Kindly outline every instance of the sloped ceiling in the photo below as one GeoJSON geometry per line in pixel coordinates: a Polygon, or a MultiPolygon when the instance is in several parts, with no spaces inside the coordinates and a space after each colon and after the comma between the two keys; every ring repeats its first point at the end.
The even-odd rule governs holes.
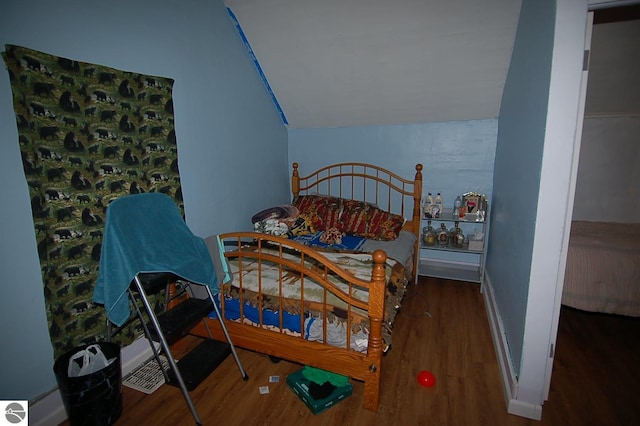
{"type": "Polygon", "coordinates": [[[291,128],[319,128],[416,123],[497,118],[502,94],[514,42],[520,8],[520,0],[456,0],[438,1],[416,0],[226,0],[225,4],[235,15],[291,128]]]}

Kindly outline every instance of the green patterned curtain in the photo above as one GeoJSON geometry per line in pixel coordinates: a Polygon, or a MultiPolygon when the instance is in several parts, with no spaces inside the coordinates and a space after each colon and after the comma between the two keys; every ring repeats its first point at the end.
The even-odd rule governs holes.
{"type": "MultiPolygon", "coordinates": [[[[23,166],[30,193],[33,221],[44,285],[44,291],[50,334],[56,357],[76,346],[104,339],[106,331],[106,319],[103,306],[92,304],[93,290],[98,272],[103,224],[107,207],[113,199],[128,194],[157,191],[171,195],[182,210],[182,197],[178,168],[172,97],[173,79],[138,74],[54,56],[22,47],[7,45],[3,54],[11,82],[23,166]]],[[[140,334],[139,324],[133,323],[115,338],[125,345],[140,334]]]]}

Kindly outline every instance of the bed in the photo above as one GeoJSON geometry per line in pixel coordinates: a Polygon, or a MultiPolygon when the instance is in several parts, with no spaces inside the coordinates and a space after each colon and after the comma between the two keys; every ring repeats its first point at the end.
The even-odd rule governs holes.
{"type": "Polygon", "coordinates": [[[562,299],[563,305],[587,311],[640,317],[640,223],[625,223],[572,221],[562,299]]]}
{"type": "MultiPolygon", "coordinates": [[[[422,165],[417,164],[414,178],[406,179],[380,167],[362,163],[342,163],[325,167],[304,177],[300,176],[298,163],[294,163],[291,184],[293,195],[292,205],[300,209],[297,213],[311,229],[318,224],[318,213],[324,216],[324,225],[319,234],[338,231],[337,240],[317,244],[318,228],[305,233],[281,235],[259,232],[229,232],[207,240],[209,245],[220,249],[226,274],[217,301],[234,345],[275,357],[334,372],[364,382],[364,407],[377,412],[381,385],[380,379],[383,355],[390,346],[392,323],[399,308],[406,286],[416,280],[416,260],[419,241],[420,203],[422,188],[422,165]],[[389,226],[382,227],[372,234],[374,218],[389,213],[385,225],[402,216],[396,238],[364,238],[355,250],[342,246],[350,236],[348,230],[368,228],[364,235],[373,236],[389,233],[389,226]],[[339,210],[305,209],[304,203],[324,196],[324,206],[339,204],[339,210]],[[393,245],[409,246],[409,253],[390,256],[386,253],[406,253],[393,245]],[[393,257],[407,257],[400,260],[393,257]]],[[[217,320],[210,318],[194,328],[191,333],[206,337],[209,329],[217,340],[224,338],[217,320]]]]}

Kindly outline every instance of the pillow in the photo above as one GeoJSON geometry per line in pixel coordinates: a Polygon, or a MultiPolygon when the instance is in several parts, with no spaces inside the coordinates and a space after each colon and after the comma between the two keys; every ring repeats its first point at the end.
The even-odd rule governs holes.
{"type": "Polygon", "coordinates": [[[345,200],[343,204],[343,209],[340,218],[340,230],[347,234],[365,237],[366,239],[368,232],[368,211],[371,207],[366,203],[361,202],[354,200],[345,200]]]}
{"type": "Polygon", "coordinates": [[[232,281],[233,277],[227,260],[224,254],[224,247],[218,235],[215,235],[207,238],[204,240],[212,259],[215,273],[217,277],[219,286],[232,281]]]}
{"type": "Polygon", "coordinates": [[[387,212],[371,205],[369,203],[352,200],[345,200],[340,220],[341,224],[341,230],[348,234],[376,240],[392,240],[396,239],[404,224],[405,220],[402,216],[387,212]]]}
{"type": "Polygon", "coordinates": [[[292,205],[297,207],[301,215],[305,215],[310,221],[315,231],[324,231],[335,228],[346,234],[377,240],[393,240],[397,238],[405,222],[404,217],[380,209],[373,204],[368,202],[340,198],[331,196],[315,195],[303,195],[295,198],[292,205]]]}
{"type": "Polygon", "coordinates": [[[340,198],[334,197],[327,197],[326,204],[326,208],[322,217],[322,223],[324,230],[328,230],[332,228],[338,228],[340,225],[340,219],[344,200],[340,198]]]}
{"type": "Polygon", "coordinates": [[[369,225],[367,238],[378,240],[395,240],[398,236],[405,222],[405,218],[399,215],[387,212],[377,208],[373,208],[370,212],[368,220],[368,225],[369,225]]]}
{"type": "Polygon", "coordinates": [[[310,220],[314,227],[317,226],[321,226],[321,219],[318,213],[318,209],[324,209],[324,201],[317,196],[307,195],[299,196],[294,199],[292,204],[299,209],[300,215],[304,215],[308,219],[310,220]]]}
{"type": "Polygon", "coordinates": [[[340,218],[340,213],[342,209],[342,200],[337,197],[314,195],[305,195],[294,198],[293,205],[299,209],[300,214],[306,215],[311,221],[314,228],[319,231],[334,227],[338,225],[340,218]]]}

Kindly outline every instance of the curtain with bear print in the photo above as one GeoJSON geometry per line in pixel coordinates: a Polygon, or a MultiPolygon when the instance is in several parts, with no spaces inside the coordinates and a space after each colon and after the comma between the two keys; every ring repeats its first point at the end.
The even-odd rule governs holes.
{"type": "MultiPolygon", "coordinates": [[[[51,339],[56,357],[76,346],[104,339],[106,331],[106,319],[103,306],[92,304],[93,289],[97,278],[103,225],[106,209],[110,201],[123,195],[156,191],[168,194],[182,210],[182,196],[178,168],[172,97],[173,79],[140,74],[54,56],[23,47],[7,45],[3,57],[10,77],[24,173],[29,187],[34,228],[44,285],[45,303],[51,339]]],[[[133,323],[115,337],[120,343],[127,344],[141,333],[139,323],[133,323]]]]}

